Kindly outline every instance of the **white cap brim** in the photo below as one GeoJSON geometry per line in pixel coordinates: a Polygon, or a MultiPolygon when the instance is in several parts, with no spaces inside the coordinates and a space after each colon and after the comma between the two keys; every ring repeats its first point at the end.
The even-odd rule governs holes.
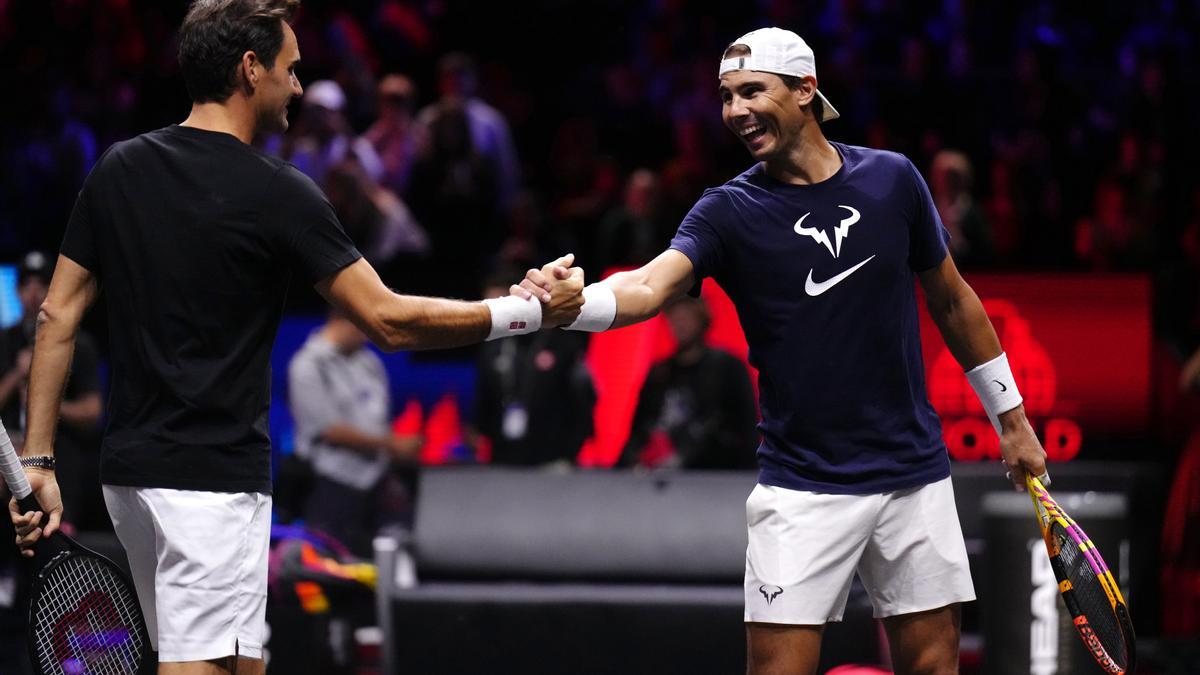
{"type": "Polygon", "coordinates": [[[818,89],[816,95],[822,102],[823,113],[820,121],[824,122],[839,118],[840,114],[823,94],[818,89]]]}

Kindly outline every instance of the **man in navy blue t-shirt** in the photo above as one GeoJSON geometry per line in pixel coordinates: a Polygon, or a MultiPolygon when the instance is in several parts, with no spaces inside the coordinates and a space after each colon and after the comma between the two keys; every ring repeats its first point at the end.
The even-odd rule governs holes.
{"type": "MultiPolygon", "coordinates": [[[[1045,474],[1044,452],[1027,421],[1006,358],[979,299],[960,276],[946,248],[947,237],[923,178],[904,155],[828,142],[819,124],[839,115],[817,88],[813,52],[797,34],[771,27],[749,33],[731,44],[720,63],[720,90],[724,123],[744,142],[757,164],[726,184],[706,191],[682,222],[668,250],[643,267],[585,287],[583,312],[570,329],[600,331],[653,317],[668,299],[693,290],[704,277],[713,277],[734,301],[750,347],[750,361],[760,370],[761,431],[759,484],[746,502],[749,532],[745,587],[750,672],[810,673],[817,667],[822,626],[841,617],[854,573],[859,573],[886,628],[896,672],[951,672],[958,667],[959,603],[975,599],[949,479],[950,469],[939,422],[926,394],[913,280],[919,277],[931,314],[994,422],[1014,486],[1023,486],[1024,471],[1045,474]]],[[[522,283],[523,291],[550,299],[542,274],[532,271],[522,283]]]]}

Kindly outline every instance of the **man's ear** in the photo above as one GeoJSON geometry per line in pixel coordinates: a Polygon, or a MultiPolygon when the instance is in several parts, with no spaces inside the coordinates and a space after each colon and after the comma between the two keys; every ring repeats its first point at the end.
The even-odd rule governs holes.
{"type": "Polygon", "coordinates": [[[802,108],[811,104],[815,96],[817,89],[817,85],[815,77],[811,76],[803,76],[801,79],[801,86],[791,91],[798,107],[802,108]]]}
{"type": "Polygon", "coordinates": [[[245,95],[249,96],[253,94],[257,87],[259,79],[262,75],[263,68],[254,51],[246,51],[242,56],[239,68],[241,82],[241,86],[245,95]]]}

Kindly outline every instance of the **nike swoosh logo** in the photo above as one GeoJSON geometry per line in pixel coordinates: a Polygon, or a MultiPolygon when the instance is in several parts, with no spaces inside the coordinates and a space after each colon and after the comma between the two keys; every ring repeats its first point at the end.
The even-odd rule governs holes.
{"type": "Polygon", "coordinates": [[[1007,390],[1007,388],[1005,384],[998,380],[992,380],[1001,387],[1001,393],[1005,393],[1007,390]]]}
{"type": "Polygon", "coordinates": [[[805,290],[808,295],[814,297],[824,293],[835,286],[872,260],[872,259],[877,256],[873,255],[848,269],[829,279],[819,283],[813,281],[811,268],[806,281],[805,286],[805,290]]]}

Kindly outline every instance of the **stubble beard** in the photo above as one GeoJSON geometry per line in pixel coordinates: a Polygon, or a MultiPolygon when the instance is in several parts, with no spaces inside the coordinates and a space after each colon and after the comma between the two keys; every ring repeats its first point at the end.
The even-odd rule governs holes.
{"type": "Polygon", "coordinates": [[[286,104],[281,111],[277,110],[260,114],[257,121],[256,128],[256,133],[284,133],[289,129],[288,114],[286,104]]]}

